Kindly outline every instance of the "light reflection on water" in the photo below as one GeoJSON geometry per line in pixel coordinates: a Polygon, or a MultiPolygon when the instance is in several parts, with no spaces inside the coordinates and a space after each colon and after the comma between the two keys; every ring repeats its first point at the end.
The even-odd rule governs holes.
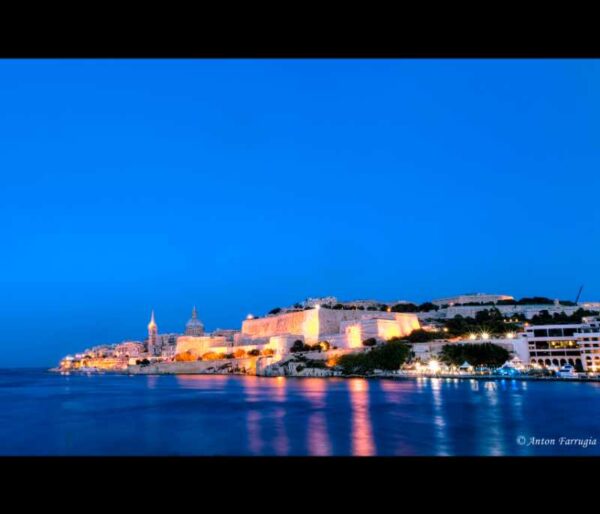
{"type": "Polygon", "coordinates": [[[289,454],[289,442],[285,423],[286,411],[285,407],[286,397],[286,391],[287,383],[283,377],[277,377],[275,380],[275,386],[273,390],[273,399],[280,405],[275,408],[273,413],[275,428],[275,435],[273,440],[275,453],[276,455],[285,456],[289,454]]]}
{"type": "MultiPolygon", "coordinates": [[[[446,439],[446,423],[444,417],[442,393],[441,392],[443,378],[432,378],[430,383],[433,402],[433,420],[435,439],[435,445],[439,450],[438,455],[444,456],[449,455],[448,445],[446,439]]],[[[443,381],[447,383],[447,379],[443,381]]]]}
{"type": "Polygon", "coordinates": [[[370,456],[375,455],[375,445],[372,432],[371,420],[369,408],[369,383],[368,379],[354,378],[347,381],[349,387],[352,416],[352,455],[359,456],[370,456]]]}
{"type": "Polygon", "coordinates": [[[18,373],[0,372],[0,455],[356,455],[600,455],[600,443],[587,449],[550,447],[536,448],[517,445],[517,436],[558,437],[600,437],[600,388],[597,384],[421,378],[410,380],[367,379],[275,378],[232,376],[64,376],[22,371],[18,373]]]}
{"type": "Polygon", "coordinates": [[[327,381],[317,378],[308,378],[300,381],[300,385],[303,397],[307,399],[310,403],[312,411],[309,415],[307,433],[307,439],[308,455],[315,456],[327,456],[332,455],[332,449],[326,417],[325,409],[327,405],[326,401],[327,387],[327,381]]]}

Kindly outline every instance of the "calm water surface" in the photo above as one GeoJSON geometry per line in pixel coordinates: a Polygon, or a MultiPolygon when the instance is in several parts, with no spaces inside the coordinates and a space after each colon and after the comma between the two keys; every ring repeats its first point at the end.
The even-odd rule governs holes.
{"type": "Polygon", "coordinates": [[[600,455],[600,384],[579,383],[459,380],[455,379],[379,380],[355,379],[269,378],[232,376],[112,376],[61,376],[38,370],[1,370],[0,375],[0,455],[228,455],[245,456],[398,455],[600,455]],[[560,444],[560,437],[597,440],[595,445],[582,446],[560,444]],[[531,437],[556,440],[554,445],[526,446],[531,437]]]}

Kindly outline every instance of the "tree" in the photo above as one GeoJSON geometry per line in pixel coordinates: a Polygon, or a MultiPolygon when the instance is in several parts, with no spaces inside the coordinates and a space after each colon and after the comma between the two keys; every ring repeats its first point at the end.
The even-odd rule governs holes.
{"type": "Polygon", "coordinates": [[[490,343],[482,344],[452,344],[444,345],[439,358],[444,362],[451,365],[460,366],[464,361],[468,361],[471,365],[480,366],[499,367],[510,358],[510,353],[505,349],[497,345],[490,343]]]}
{"type": "Polygon", "coordinates": [[[520,305],[530,305],[543,304],[547,304],[549,305],[555,303],[551,299],[544,297],[525,297],[520,299],[517,303],[520,305]]]}
{"type": "Polygon", "coordinates": [[[444,337],[444,334],[441,332],[432,332],[426,331],[422,329],[417,329],[412,331],[406,339],[412,343],[426,342],[437,339],[440,339],[444,337]]]}
{"type": "Polygon", "coordinates": [[[271,315],[274,315],[280,313],[282,309],[278,307],[273,309],[267,314],[271,315]]]}
{"type": "Polygon", "coordinates": [[[418,312],[418,306],[412,303],[399,303],[391,307],[391,312],[406,313],[418,312]]]}
{"type": "Polygon", "coordinates": [[[444,323],[448,333],[447,335],[454,337],[459,336],[463,337],[471,333],[479,333],[486,332],[492,335],[497,334],[503,334],[508,331],[515,331],[519,329],[518,325],[512,322],[510,318],[505,318],[497,308],[485,309],[476,313],[475,318],[458,315],[444,323]]]}
{"type": "Polygon", "coordinates": [[[262,351],[262,355],[265,356],[272,356],[275,354],[275,350],[271,348],[266,348],[262,351]]]}
{"type": "Polygon", "coordinates": [[[183,362],[196,361],[198,357],[189,350],[188,351],[181,353],[175,355],[175,361],[179,362],[183,362]]]}
{"type": "Polygon", "coordinates": [[[367,339],[362,342],[363,346],[370,347],[372,347],[376,345],[377,343],[376,339],[372,337],[367,339]]]}
{"type": "Polygon", "coordinates": [[[238,358],[242,358],[246,356],[246,353],[244,349],[240,348],[234,352],[234,357],[240,359],[238,358]]]}
{"type": "Polygon", "coordinates": [[[421,304],[418,307],[419,312],[428,312],[433,310],[436,311],[440,308],[436,305],[430,302],[425,302],[421,304]]]}
{"type": "Polygon", "coordinates": [[[259,356],[260,354],[260,350],[259,350],[255,348],[255,349],[250,350],[246,353],[250,356],[259,356]]]}
{"type": "Polygon", "coordinates": [[[300,340],[296,340],[293,344],[290,349],[290,352],[293,353],[304,351],[304,347],[305,347],[304,343],[300,340]]]}
{"type": "Polygon", "coordinates": [[[389,370],[397,370],[407,360],[410,354],[410,347],[406,343],[395,341],[383,344],[374,348],[370,351],[365,353],[359,353],[347,354],[339,357],[337,364],[341,367],[344,374],[362,374],[371,373],[374,369],[389,370]]]}
{"type": "Polygon", "coordinates": [[[497,305],[516,305],[517,303],[517,301],[513,299],[501,299],[496,302],[497,305]]]}
{"type": "Polygon", "coordinates": [[[582,317],[590,316],[594,316],[598,314],[596,311],[591,311],[580,308],[570,315],[563,312],[550,314],[548,310],[542,310],[530,320],[532,325],[555,324],[582,323],[582,317]]]}

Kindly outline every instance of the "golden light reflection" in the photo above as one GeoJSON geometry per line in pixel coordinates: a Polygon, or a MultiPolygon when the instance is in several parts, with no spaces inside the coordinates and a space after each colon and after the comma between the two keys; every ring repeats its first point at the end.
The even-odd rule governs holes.
{"type": "Polygon", "coordinates": [[[371,456],[375,454],[375,446],[372,431],[369,409],[369,382],[365,379],[348,379],[348,384],[349,388],[352,413],[352,454],[356,456],[371,456]]]}
{"type": "Polygon", "coordinates": [[[249,448],[251,452],[256,455],[262,455],[263,443],[261,436],[260,425],[262,414],[257,410],[249,410],[247,414],[247,419],[246,419],[248,439],[249,448]]]}
{"type": "MultiPolygon", "coordinates": [[[[251,453],[257,455],[262,455],[264,444],[261,433],[262,414],[258,409],[254,408],[247,411],[246,418],[246,423],[248,438],[248,446],[251,453]]],[[[244,391],[245,401],[249,403],[259,402],[259,382],[257,377],[247,376],[245,380],[242,382],[244,391]]]]}
{"type": "MultiPolygon", "coordinates": [[[[286,411],[285,405],[287,398],[287,387],[288,383],[284,377],[277,377],[273,380],[276,386],[273,392],[274,400],[282,405],[273,411],[275,434],[275,436],[272,441],[273,446],[276,455],[284,456],[289,454],[290,444],[285,423],[286,411]]],[[[269,380],[269,384],[274,383],[269,380]]]]}
{"type": "Polygon", "coordinates": [[[325,413],[322,409],[326,408],[326,402],[325,402],[327,386],[327,381],[322,379],[314,378],[302,380],[300,385],[303,396],[307,398],[314,410],[310,415],[308,421],[307,443],[309,455],[314,456],[327,456],[332,454],[332,447],[328,432],[325,413]]]}
{"type": "Polygon", "coordinates": [[[175,374],[175,379],[179,386],[196,388],[203,386],[213,388],[217,385],[221,385],[228,380],[230,377],[223,375],[182,374],[175,374]]]}
{"type": "Polygon", "coordinates": [[[155,389],[157,385],[158,379],[159,377],[155,375],[147,375],[147,379],[148,387],[151,389],[155,389]]]}

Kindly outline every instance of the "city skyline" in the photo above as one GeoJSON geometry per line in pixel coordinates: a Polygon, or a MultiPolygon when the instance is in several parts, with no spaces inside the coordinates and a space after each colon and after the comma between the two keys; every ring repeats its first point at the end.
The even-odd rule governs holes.
{"type": "Polygon", "coordinates": [[[208,329],[237,328],[248,313],[261,314],[312,296],[423,301],[472,291],[573,300],[583,283],[582,300],[600,300],[600,285],[594,259],[599,246],[596,196],[600,150],[597,145],[600,73],[598,61],[469,60],[379,61],[343,60],[54,61],[16,60],[0,64],[0,139],[3,176],[1,282],[2,366],[45,366],[77,348],[141,336],[154,308],[161,332],[182,331],[193,304],[208,329]]]}

